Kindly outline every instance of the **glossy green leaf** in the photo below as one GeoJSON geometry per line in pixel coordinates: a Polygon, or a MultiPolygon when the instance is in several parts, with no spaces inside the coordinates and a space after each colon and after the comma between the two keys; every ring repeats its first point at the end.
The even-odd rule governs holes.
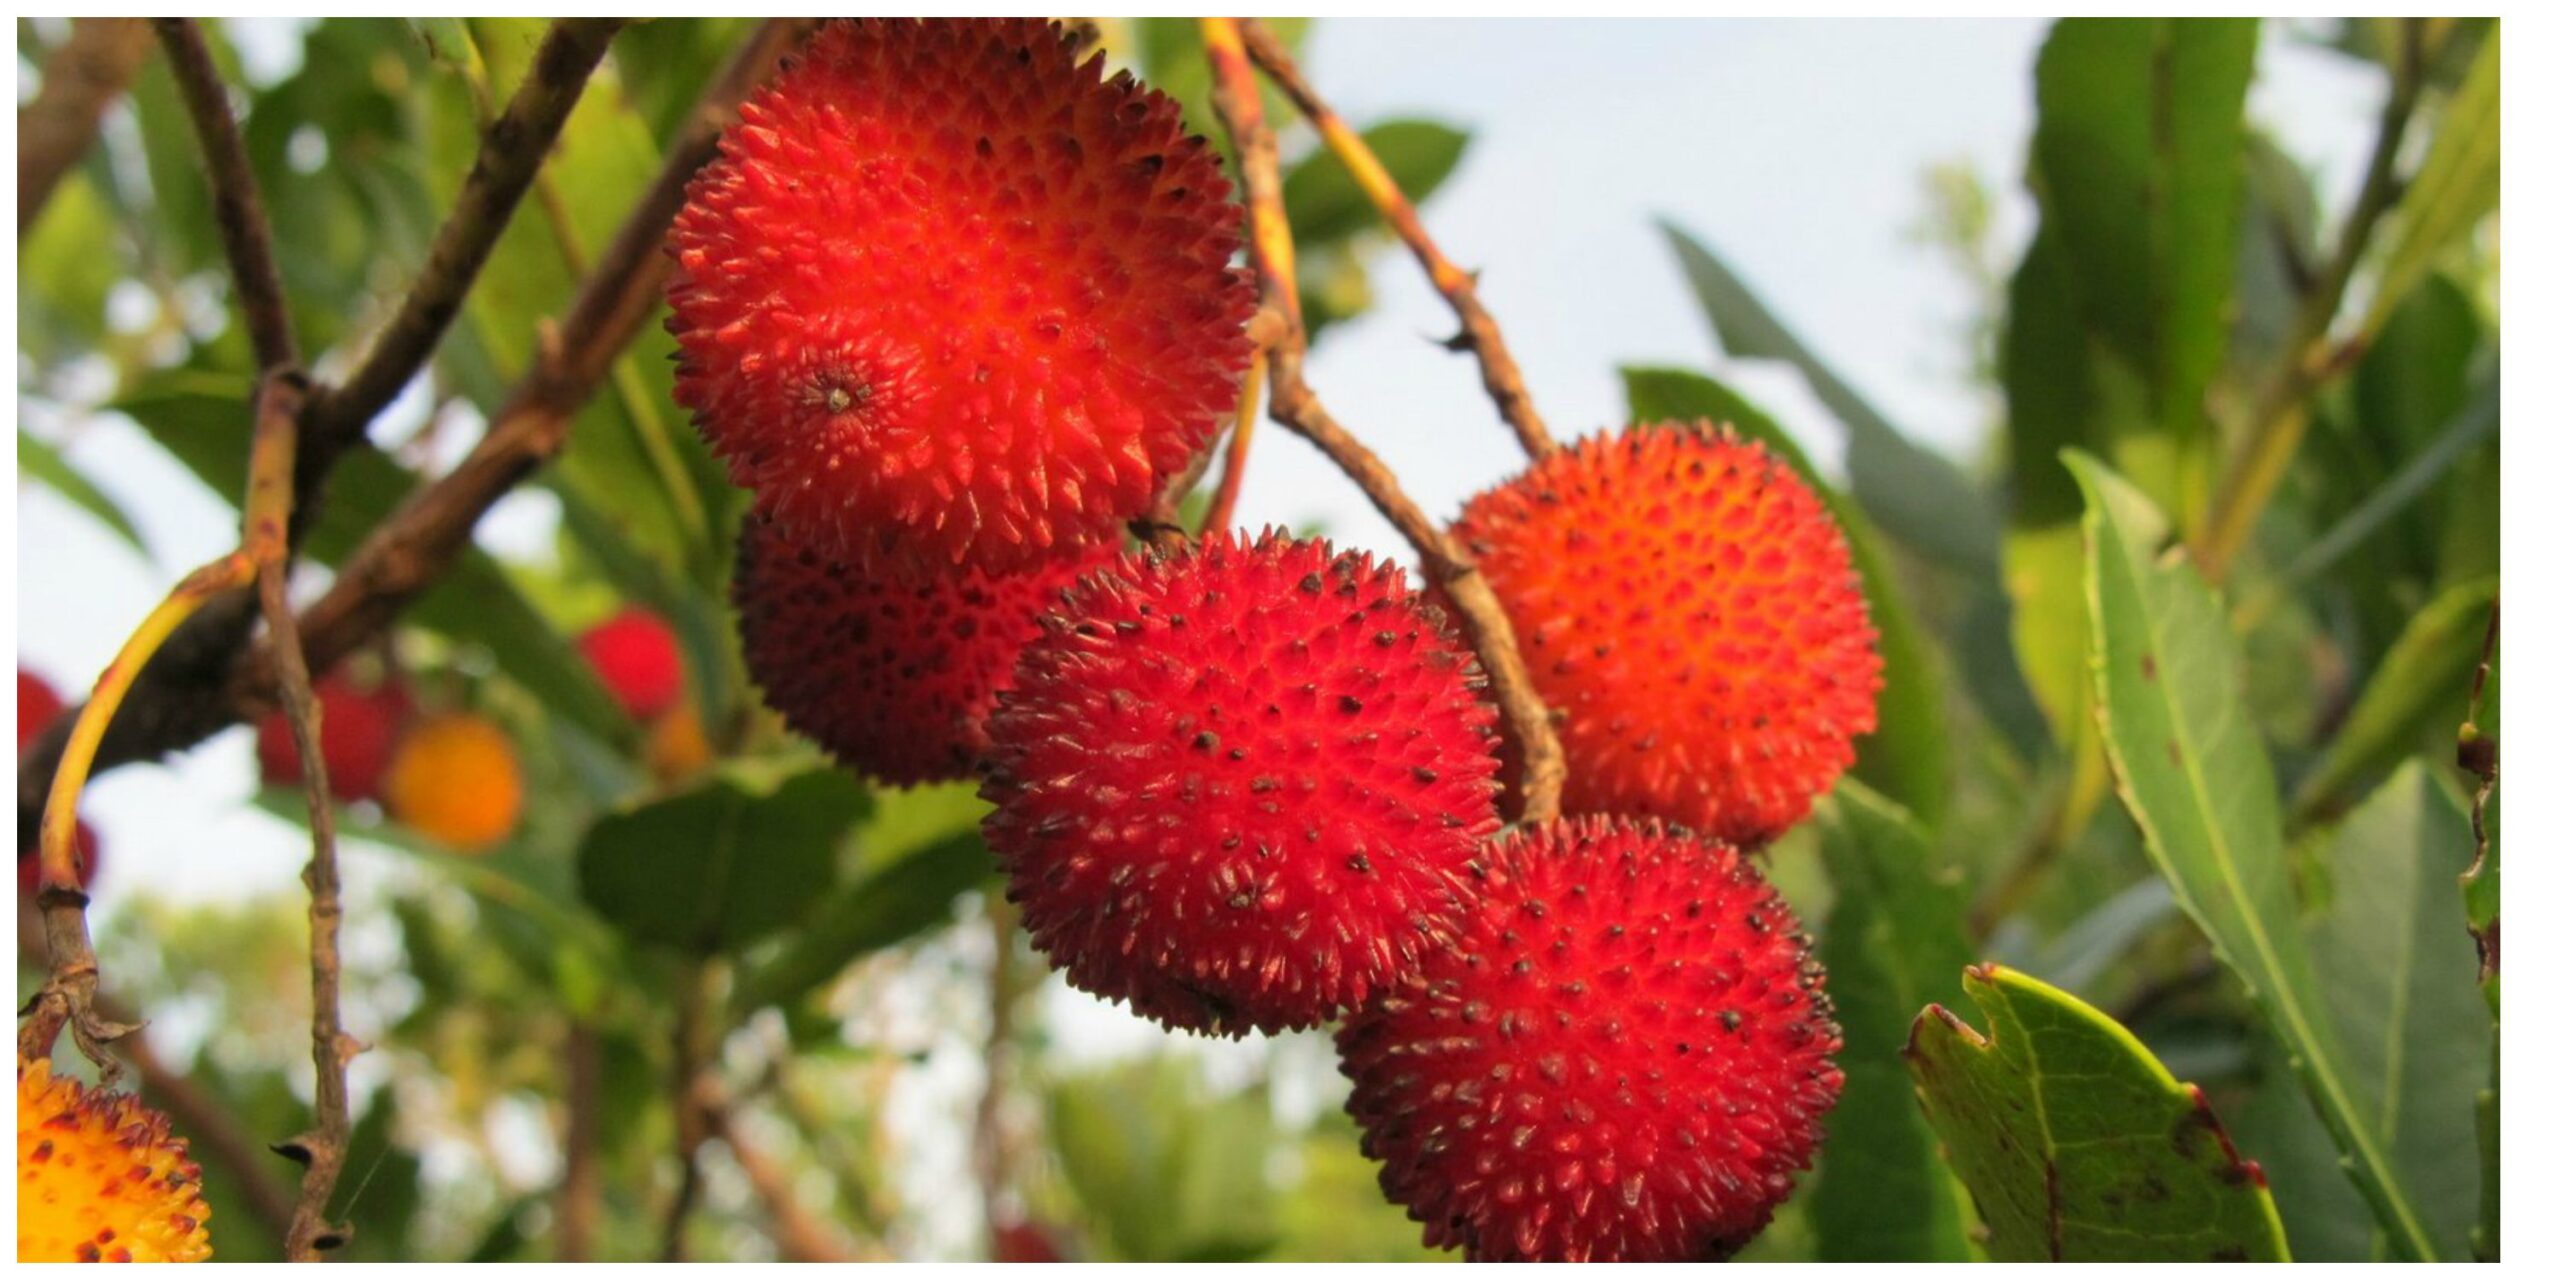
{"type": "Polygon", "coordinates": [[[2358,1183],[2398,1247],[2419,1258],[2433,1257],[2405,1172],[2396,1166],[2366,1101],[2355,1092],[2337,1032],[2310,970],[2299,907],[2289,879],[2272,768],[2246,713],[2236,646],[2218,599],[2180,553],[2160,554],[2167,522],[2131,485],[2083,453],[2068,459],[2086,498],[2093,651],[2102,732],[2122,800],[2143,830],[2146,850],[2217,954],[2244,981],[2293,1060],[2358,1183]]]}
{"type": "Polygon", "coordinates": [[[2480,1162],[2474,1146],[2474,1107],[2490,1072],[2490,1012],[2468,994],[2478,972],[2458,876],[2472,854],[2467,809],[2423,763],[2409,759],[2339,826],[2325,857],[2333,899],[2309,930],[2314,974],[2327,994],[2343,1052],[2341,1066],[2375,1118],[2376,1137],[2405,1176],[2424,1228],[2442,1256],[2459,1257],[2480,1204],[2480,1162]]]}
{"type": "Polygon", "coordinates": [[[2488,212],[2498,207],[2500,185],[2500,28],[2493,24],[2471,61],[2462,85],[2437,118],[2428,150],[2399,205],[2380,256],[2381,270],[2362,325],[2368,335],[2378,332],[2402,300],[2431,272],[2439,256],[2468,234],[2488,212]]]}
{"type": "Polygon", "coordinates": [[[17,460],[22,477],[35,480],[92,515],[137,552],[148,554],[140,533],[119,505],[48,443],[28,433],[22,425],[17,434],[17,460]]]}
{"type": "Polygon", "coordinates": [[[729,953],[805,917],[833,883],[840,845],[869,802],[861,782],[836,769],[818,768],[791,777],[768,789],[737,775],[716,776],[690,791],[606,816],[591,827],[577,854],[580,896],[597,912],[635,940],[703,955],[729,953]]]}
{"type": "Polygon", "coordinates": [[[1942,563],[1988,583],[1996,577],[1997,537],[1992,505],[1953,462],[1910,441],[1795,336],[1723,260],[1695,237],[1666,221],[1660,224],[1720,344],[1730,357],[1781,360],[1796,366],[1823,404],[1836,415],[1848,433],[1847,466],[1850,490],[1884,533],[1942,563]]]}
{"type": "Polygon", "coordinates": [[[2444,593],[2420,611],[2382,657],[2329,746],[2296,788],[2290,817],[2297,825],[2332,817],[2354,799],[2355,793],[2410,756],[2441,757],[2452,726],[2460,724],[2480,646],[2499,589],[2495,578],[2466,583],[2444,593]],[[2430,725],[2444,732],[2426,732],[2430,725]]]}
{"type": "Polygon", "coordinates": [[[1980,966],[1964,970],[1963,988],[1985,1015],[1987,1031],[1977,1033],[1943,1005],[1931,1004],[1911,1027],[1906,1055],[1923,1110],[1982,1214],[1990,1256],[2001,1261],[2286,1261],[2284,1229],[2256,1165],[2241,1159],[2198,1088],[2178,1082],[2142,1044],[2106,1015],[2058,989],[2011,969],[1980,966]]]}
{"type": "Polygon", "coordinates": [[[1714,421],[1772,448],[1820,495],[1845,534],[1867,598],[1885,671],[1876,732],[1861,743],[1853,772],[1934,827],[1944,815],[1949,787],[1944,708],[1936,659],[1904,600],[1888,552],[1862,510],[1827,484],[1787,432],[1747,399],[1709,377],[1678,369],[1626,367],[1620,370],[1632,421],[1640,423],[1714,421]]]}
{"type": "Polygon", "coordinates": [[[1827,1261],[1965,1261],[1971,1256],[1956,1182],[1910,1090],[1897,1052],[1915,1009],[1952,1001],[1960,991],[1958,975],[1973,956],[1965,936],[1965,893],[1940,865],[1910,815],[1853,780],[1845,780],[1819,810],[1822,862],[1837,896],[1818,944],[1845,1044],[1837,1060],[1846,1081],[1828,1119],[1809,1204],[1821,1259],[1827,1261]]]}
{"type": "MultiPolygon", "coordinates": [[[[1302,248],[1327,244],[1385,223],[1331,149],[1318,149],[1296,164],[1283,179],[1283,200],[1295,240],[1302,248]]],[[[1470,142],[1466,132],[1435,121],[1416,119],[1389,120],[1359,132],[1406,197],[1418,208],[1455,170],[1470,142]]]]}
{"type": "Polygon", "coordinates": [[[2106,455],[2188,523],[2201,515],[2213,460],[2204,396],[2223,359],[2230,321],[2229,298],[2245,199],[2245,101],[2259,33],[2255,19],[2077,18],[2056,22],[2037,60],[2033,172],[2056,264],[2070,280],[2082,328],[2140,385],[2143,432],[2117,441],[2106,455]]]}
{"type": "Polygon", "coordinates": [[[971,829],[923,845],[845,885],[808,909],[805,919],[780,954],[744,975],[734,1002],[741,1011],[791,1002],[838,976],[855,961],[949,921],[961,894],[986,884],[995,868],[981,836],[971,829]]]}

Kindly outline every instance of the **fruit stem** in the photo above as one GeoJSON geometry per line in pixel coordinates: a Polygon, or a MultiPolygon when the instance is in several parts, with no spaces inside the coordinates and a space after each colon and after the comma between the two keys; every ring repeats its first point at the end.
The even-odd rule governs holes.
{"type": "Polygon", "coordinates": [[[1209,17],[1199,20],[1212,76],[1213,105],[1232,142],[1244,183],[1253,234],[1251,244],[1264,310],[1256,325],[1278,329],[1266,346],[1271,417],[1320,448],[1370,499],[1374,507],[1416,548],[1425,576],[1446,593],[1482,666],[1523,761],[1520,820],[1529,823],[1551,820],[1558,814],[1566,764],[1549,713],[1530,681],[1508,618],[1462,545],[1424,514],[1387,465],[1334,420],[1304,379],[1306,336],[1294,272],[1294,245],[1282,200],[1276,143],[1267,124],[1238,19],[1209,17]]]}
{"type": "Polygon", "coordinates": [[[1240,494],[1241,481],[1256,424],[1260,416],[1267,361],[1265,353],[1257,348],[1243,381],[1242,390],[1217,489],[1200,527],[1203,534],[1221,531],[1232,527],[1234,510],[1240,494]]]}
{"type": "Polygon", "coordinates": [[[1462,332],[1446,345],[1475,353],[1485,389],[1531,459],[1541,458],[1555,451],[1554,440],[1533,403],[1498,323],[1476,296],[1476,273],[1460,268],[1446,257],[1423,225],[1414,206],[1365,139],[1330,108],[1296,66],[1284,45],[1256,20],[1244,19],[1238,24],[1246,53],[1316,127],[1327,147],[1340,159],[1355,183],[1413,253],[1433,285],[1455,313],[1462,332]]]}

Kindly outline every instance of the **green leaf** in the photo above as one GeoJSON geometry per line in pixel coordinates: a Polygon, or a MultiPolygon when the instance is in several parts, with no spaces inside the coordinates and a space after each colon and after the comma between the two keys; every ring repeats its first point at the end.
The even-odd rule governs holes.
{"type": "MultiPolygon", "coordinates": [[[[1328,148],[1316,150],[1293,167],[1283,179],[1283,200],[1295,241],[1302,248],[1338,241],[1365,230],[1386,225],[1340,159],[1328,148]]],[[[1398,118],[1359,131],[1363,139],[1412,204],[1419,207],[1456,168],[1470,140],[1466,132],[1435,121],[1398,118]]]]}
{"type": "Polygon", "coordinates": [[[2438,117],[2428,150],[2399,205],[2380,259],[2383,265],[2361,328],[2368,336],[2378,332],[2400,302],[2431,271],[2440,255],[2466,235],[2500,200],[2500,27],[2492,24],[2459,89],[2438,117]]]}
{"type": "Polygon", "coordinates": [[[1718,421],[1771,448],[1821,497],[1846,536],[1877,632],[1886,676],[1878,707],[1878,728],[1860,749],[1853,773],[1908,808],[1933,829],[1945,814],[1949,784],[1942,695],[1933,653],[1907,607],[1882,540],[1856,504],[1829,486],[1787,432],[1755,405],[1714,379],[1678,369],[1621,367],[1631,421],[1639,423],[1718,421]]]}
{"type": "Polygon", "coordinates": [[[2107,455],[2189,524],[2201,516],[2214,456],[2203,396],[2224,358],[2230,315],[2229,300],[2245,198],[2245,102],[2259,32],[2254,19],[2064,19],[2053,26],[2035,67],[2038,116],[2031,163],[2055,265],[2070,280],[2080,325],[2142,388],[2142,434],[2117,442],[2107,455]]]}
{"type": "Polygon", "coordinates": [[[1847,467],[1851,491],[1885,534],[1984,583],[1996,580],[1997,542],[1992,505],[1953,462],[1910,441],[1805,346],[1722,260],[1696,238],[1666,221],[1661,226],[1724,351],[1732,357],[1776,359],[1794,364],[1848,432],[1847,467]]]}
{"type": "Polygon", "coordinates": [[[115,501],[68,462],[59,452],[46,442],[30,434],[21,426],[17,435],[17,457],[21,475],[39,481],[96,518],[138,553],[149,554],[137,529],[115,501]]]}
{"type": "Polygon", "coordinates": [[[1940,867],[1909,815],[1853,780],[1844,780],[1819,811],[1822,861],[1837,895],[1819,945],[1845,1046],[1837,1059],[1846,1081],[1829,1118],[1809,1206],[1823,1261],[1965,1261],[1971,1257],[1957,1185],[1906,1082],[1895,1052],[1913,1010],[1954,1000],[1959,974],[1972,955],[1965,936],[1965,893],[1940,867]]]}
{"type": "Polygon", "coordinates": [[[736,774],[716,776],[688,792],[607,816],[591,827],[577,854],[580,895],[600,914],[636,940],[705,955],[732,952],[805,916],[833,882],[839,844],[869,803],[861,782],[838,770],[819,767],[762,790],[736,774]]]}
{"type": "Polygon", "coordinates": [[[2094,659],[2102,732],[2121,797],[2143,831],[2146,850],[2217,954],[2247,985],[2300,1072],[2353,1175],[2398,1247],[2419,1258],[2433,1258],[2406,1176],[2393,1162],[2364,1100],[2353,1091],[2337,1032],[2312,977],[2283,845],[2274,778],[2263,746],[2246,718],[2236,646],[2217,598],[2181,554],[2157,555],[2167,523],[2131,486],[2086,454],[2068,458],[2085,494],[2094,659]]]}
{"type": "Polygon", "coordinates": [[[1193,1057],[1159,1054],[1058,1082],[1048,1090],[1048,1128],[1061,1174],[1086,1212],[1104,1258],[1125,1261],[1168,1261],[1254,1257],[1265,1252],[1276,1237],[1267,1157],[1274,1144],[1270,1103],[1264,1086],[1221,1097],[1211,1094],[1193,1057]]]}
{"type": "Polygon", "coordinates": [[[790,1003],[831,980],[857,960],[949,921],[959,896],[986,883],[995,867],[979,833],[970,829],[930,842],[846,885],[813,906],[782,952],[741,977],[734,1003],[742,1011],[790,1003]]]}
{"type": "Polygon", "coordinates": [[[2003,1261],[2288,1261],[2284,1230],[2257,1166],[2241,1159],[2198,1088],[2178,1082],[2143,1045],[2101,1011],[2015,970],[1985,965],[1965,969],[1963,987],[1987,1018],[1987,1036],[1968,1027],[1943,1005],[1930,1005],[1912,1026],[1906,1054],[1924,1112],[1983,1214],[1991,1257],[2003,1261]]]}
{"type": "Polygon", "coordinates": [[[2462,584],[2440,595],[2417,614],[2381,659],[2333,740],[2295,790],[2289,819],[2298,826],[2333,816],[2354,799],[2355,793],[2414,752],[2436,757],[2460,718],[2479,653],[2479,644],[2498,593],[2496,578],[2462,584]],[[2447,731],[2426,733],[2430,724],[2447,731]]]}
{"type": "Polygon", "coordinates": [[[2457,875],[2472,853],[2466,807],[2418,760],[2410,760],[2341,824],[2326,855],[2333,900],[2309,931],[2314,973],[2327,994],[2343,1052],[2341,1068],[2376,1120],[2376,1137],[2405,1176],[2427,1234],[2443,1256],[2458,1256],[2480,1203],[2480,1165],[2473,1142],[2474,1106],[2491,1070],[2489,1008],[2466,995],[2478,972],[2457,875]]]}
{"type": "MultiPolygon", "coordinates": [[[[2500,374],[2498,360],[2492,359],[2468,407],[2457,418],[2433,432],[2430,442],[2379,485],[2359,486],[2362,499],[2312,545],[2302,550],[2282,571],[2280,585],[2301,584],[2329,570],[2431,491],[2442,477],[2483,443],[2493,440],[2500,428],[2500,374]]],[[[2484,500],[2493,509],[2497,498],[2493,488],[2488,494],[2453,493],[2450,500],[2460,505],[2484,500]]]]}

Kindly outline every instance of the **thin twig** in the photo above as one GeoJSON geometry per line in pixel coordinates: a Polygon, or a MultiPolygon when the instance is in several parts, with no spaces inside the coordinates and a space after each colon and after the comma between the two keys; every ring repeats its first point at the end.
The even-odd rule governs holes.
{"type": "MultiPolygon", "coordinates": [[[[2493,598],[2480,657],[2473,674],[2466,720],[2460,727],[2456,761],[2475,781],[2470,804],[2470,823],[2475,855],[2460,878],[2466,890],[2486,872],[2491,850],[2486,811],[2499,779],[2499,753],[2497,740],[2479,728],[2487,685],[2498,650],[2499,605],[2493,598]]],[[[2479,981],[2485,985],[2495,981],[2500,973],[2499,919],[2492,919],[2485,929],[2471,928],[2479,961],[2479,981]]]]}
{"type": "Polygon", "coordinates": [[[334,443],[359,432],[416,376],[451,323],[614,36],[629,21],[618,17],[555,20],[533,58],[533,63],[503,114],[485,131],[471,171],[400,308],[344,384],[315,403],[315,434],[334,443]]]}
{"type": "Polygon", "coordinates": [[[94,144],[104,113],[125,89],[151,47],[150,31],[138,18],[74,18],[69,37],[46,56],[37,93],[18,112],[18,236],[22,239],[35,224],[61,179],[86,156],[94,144]]]}
{"type": "Polygon", "coordinates": [[[1447,595],[1488,679],[1523,761],[1520,821],[1535,823],[1555,818],[1566,767],[1550,716],[1527,675],[1510,623],[1463,547],[1421,511],[1386,464],[1333,419],[1304,379],[1306,336],[1294,273],[1294,245],[1282,203],[1276,147],[1266,122],[1236,19],[1212,17],[1199,20],[1213,76],[1213,103],[1233,142],[1246,189],[1254,257],[1265,307],[1257,327],[1279,326],[1268,347],[1271,416],[1317,446],[1369,497],[1373,505],[1416,548],[1424,574],[1447,595]]]}
{"type": "Polygon", "coordinates": [[[777,1251],[784,1262],[855,1262],[855,1252],[802,1204],[783,1171],[758,1147],[741,1136],[732,1101],[715,1080],[707,1076],[699,1082],[694,1094],[706,1134],[726,1146],[770,1218],[777,1251]]]}
{"type": "Polygon", "coordinates": [[[578,1018],[569,1024],[564,1051],[566,1073],[563,1166],[555,1211],[554,1261],[584,1262],[592,1257],[595,1235],[602,1208],[601,1139],[602,1046],[599,1032],[593,1023],[578,1018]]]}
{"type": "Polygon", "coordinates": [[[2352,367],[2362,354],[2361,342],[2332,343],[2329,333],[2347,289],[2380,220],[2402,193],[2397,160],[2425,78],[2424,46],[2416,30],[2402,31],[2402,65],[2396,69],[2357,198],[2341,229],[2338,244],[2297,309],[2273,374],[2254,402],[2246,432],[2191,544],[2197,567],[2209,580],[2219,581],[2246,544],[2251,531],[2280,484],[2307,430],[2309,399],[2322,384],[2352,367]]]}
{"type": "Polygon", "coordinates": [[[95,1063],[109,1064],[105,1045],[137,1029],[102,1017],[93,1006],[99,982],[98,964],[84,914],[89,898],[81,885],[76,858],[77,808],[101,740],[141,667],[179,625],[214,598],[249,584],[256,568],[245,552],[235,551],[188,574],[133,632],[102,674],[74,720],[47,795],[41,824],[37,905],[43,920],[49,972],[46,982],[24,1012],[27,1020],[20,1030],[19,1053],[24,1059],[46,1058],[66,1025],[80,1050],[95,1063]]]}
{"type": "Polygon", "coordinates": [[[1294,63],[1285,46],[1254,19],[1240,21],[1242,39],[1251,58],[1312,123],[1368,199],[1420,262],[1431,282],[1454,312],[1462,329],[1447,345],[1476,354],[1484,388],[1531,458],[1544,457],[1555,449],[1554,441],[1532,401],[1499,326],[1476,294],[1476,273],[1458,267],[1446,257],[1424,227],[1413,204],[1363,138],[1323,101],[1294,63]]]}
{"type": "Polygon", "coordinates": [[[1231,528],[1235,508],[1240,496],[1241,483],[1256,424],[1261,414],[1267,359],[1265,353],[1257,349],[1247,370],[1218,485],[1201,525],[1204,534],[1231,528]]]}
{"type": "Polygon", "coordinates": [[[971,1145],[989,1248],[995,1249],[998,1233],[1013,1214],[1008,1203],[1016,1183],[1012,1144],[1006,1131],[1006,1088],[1015,1057],[1015,1006],[1020,995],[1015,969],[1015,935],[1020,916],[1013,904],[990,895],[986,924],[994,952],[988,976],[989,1023],[982,1058],[985,1080],[973,1116],[971,1145]]]}
{"type": "Polygon", "coordinates": [[[705,1103],[710,1056],[708,970],[701,962],[693,962],[679,978],[669,1097],[676,1130],[676,1155],[679,1161],[679,1182],[664,1214],[659,1261],[684,1262],[686,1226],[699,1202],[703,1178],[699,1150],[708,1136],[708,1117],[705,1103]]]}
{"type": "Polygon", "coordinates": [[[213,206],[251,348],[261,369],[298,368],[300,363],[261,193],[231,110],[229,92],[222,82],[197,22],[186,18],[159,18],[152,21],[191,119],[211,189],[213,206]]]}
{"type": "Polygon", "coordinates": [[[327,1219],[345,1159],[352,1120],[345,1064],[363,1048],[344,1028],[340,999],[343,976],[340,936],[343,912],[334,815],[326,772],[321,716],[287,590],[291,556],[288,541],[304,385],[299,373],[281,372],[264,380],[257,405],[248,496],[244,506],[243,548],[257,565],[258,596],[276,657],[284,709],[301,761],[305,809],[312,835],[312,855],[303,877],[308,890],[312,997],[311,1039],[315,1076],[313,1126],[277,1149],[304,1165],[299,1196],[285,1241],[289,1261],[316,1261],[348,1240],[348,1229],[327,1219]]]}

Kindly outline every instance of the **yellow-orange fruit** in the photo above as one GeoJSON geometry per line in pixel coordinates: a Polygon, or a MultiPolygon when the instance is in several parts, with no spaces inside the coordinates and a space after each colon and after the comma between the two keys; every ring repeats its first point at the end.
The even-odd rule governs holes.
{"type": "Polygon", "coordinates": [[[502,728],[487,718],[467,713],[450,713],[422,721],[403,740],[395,754],[384,792],[391,816],[417,831],[468,852],[493,846],[512,833],[522,812],[524,781],[513,744],[502,728]]]}
{"type": "Polygon", "coordinates": [[[201,1194],[199,1166],[187,1156],[187,1142],[171,1136],[168,1118],[131,1096],[52,1077],[48,1061],[20,1058],[18,1066],[18,1262],[198,1262],[212,1256],[206,1225],[211,1212],[201,1194]]]}
{"type": "Polygon", "coordinates": [[[676,781],[691,775],[709,764],[713,757],[699,714],[690,704],[679,704],[657,718],[651,727],[644,745],[644,757],[654,776],[662,781],[676,781]]]}
{"type": "Polygon", "coordinates": [[[1471,499],[1452,530],[1473,556],[1516,630],[1533,685],[1556,713],[1569,768],[1563,802],[1569,812],[1642,814],[1678,822],[1744,848],[1762,845],[1801,819],[1853,760],[1852,739],[1873,729],[1883,675],[1864,596],[1844,538],[1817,494],[1766,448],[1722,430],[1668,425],[1589,437],[1539,460],[1524,475],[1471,499]]]}

